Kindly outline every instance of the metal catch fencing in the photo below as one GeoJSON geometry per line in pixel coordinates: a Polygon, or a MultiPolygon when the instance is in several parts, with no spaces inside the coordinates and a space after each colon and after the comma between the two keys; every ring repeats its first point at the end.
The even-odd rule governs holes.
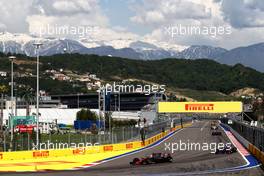
{"type": "Polygon", "coordinates": [[[248,124],[242,121],[240,121],[228,118],[225,118],[221,119],[221,122],[227,124],[237,132],[243,137],[255,146],[262,151],[264,151],[264,129],[262,128],[255,127],[248,124]],[[227,123],[229,122],[227,121],[231,120],[230,122],[232,121],[232,123],[227,123]]]}
{"type": "MultiPolygon", "coordinates": [[[[64,148],[78,147],[82,147],[88,144],[94,145],[96,143],[100,145],[103,144],[108,144],[125,142],[130,141],[141,140],[140,129],[139,127],[131,126],[125,127],[114,127],[110,130],[103,131],[96,133],[98,134],[93,134],[89,131],[77,131],[73,130],[62,134],[58,133],[40,134],[39,138],[40,140],[39,145],[41,149],[49,147],[49,149],[55,148],[55,145],[59,145],[64,146],[64,148]]],[[[22,133],[14,133],[13,142],[11,142],[11,136],[9,131],[4,131],[0,137],[0,151],[15,151],[32,150],[36,143],[36,134],[22,133]]],[[[183,118],[181,119],[177,119],[169,120],[169,119],[161,122],[146,126],[145,129],[145,138],[151,137],[174,126],[187,122],[191,120],[191,118],[183,118]]]]}

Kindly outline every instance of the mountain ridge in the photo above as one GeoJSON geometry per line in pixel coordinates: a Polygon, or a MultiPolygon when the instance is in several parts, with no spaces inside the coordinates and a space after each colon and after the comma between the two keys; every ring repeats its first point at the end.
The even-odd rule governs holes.
{"type": "Polygon", "coordinates": [[[260,43],[247,46],[239,47],[229,50],[219,47],[203,45],[194,45],[182,47],[169,47],[164,45],[160,46],[156,44],[138,40],[125,41],[125,43],[130,43],[125,45],[112,46],[103,41],[96,41],[81,39],[82,40],[77,40],[62,38],[41,38],[24,34],[20,34],[2,33],[0,36],[0,52],[7,53],[13,53],[24,54],[28,56],[35,56],[35,49],[33,45],[34,41],[40,41],[43,45],[39,55],[45,56],[49,56],[57,54],[69,53],[92,54],[103,56],[114,56],[132,59],[151,60],[157,60],[167,58],[201,59],[212,59],[224,64],[233,65],[240,63],[253,68],[264,73],[264,59],[262,56],[264,52],[264,43],[260,43]]]}

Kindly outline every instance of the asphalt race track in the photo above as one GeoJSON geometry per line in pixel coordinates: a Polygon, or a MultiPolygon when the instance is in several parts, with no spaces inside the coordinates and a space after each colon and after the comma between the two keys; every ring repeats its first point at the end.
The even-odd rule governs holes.
{"type": "Polygon", "coordinates": [[[211,143],[229,143],[229,140],[222,130],[222,136],[211,136],[210,121],[201,121],[199,122],[195,122],[192,127],[185,128],[176,132],[169,138],[157,145],[142,151],[126,156],[105,162],[90,168],[74,171],[45,172],[45,173],[5,173],[0,174],[10,176],[14,175],[27,176],[115,176],[138,175],[162,175],[166,176],[181,175],[213,175],[218,176],[227,175],[238,176],[242,175],[248,176],[252,175],[257,176],[264,176],[264,171],[259,167],[251,168],[244,170],[224,172],[224,169],[240,166],[246,164],[246,162],[238,152],[229,155],[223,154],[216,155],[210,152],[210,150],[205,151],[199,150],[179,151],[175,151],[172,154],[173,158],[173,162],[171,163],[156,164],[140,166],[130,166],[128,162],[132,161],[134,157],[143,157],[154,152],[168,152],[168,148],[165,146],[174,143],[180,144],[180,142],[191,143],[200,143],[201,145],[204,143],[210,144],[211,143]]]}

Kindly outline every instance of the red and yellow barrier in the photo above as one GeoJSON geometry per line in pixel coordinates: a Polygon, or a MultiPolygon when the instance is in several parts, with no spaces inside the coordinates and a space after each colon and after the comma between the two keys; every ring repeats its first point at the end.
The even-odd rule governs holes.
{"type": "MultiPolygon", "coordinates": [[[[145,146],[149,145],[161,139],[167,135],[171,132],[181,128],[180,125],[164,132],[158,134],[145,140],[145,145],[140,141],[127,142],[127,143],[112,144],[93,146],[71,149],[73,148],[54,150],[40,150],[28,151],[8,152],[4,152],[0,153],[0,171],[35,171],[48,169],[57,170],[63,170],[68,169],[77,168],[88,163],[92,163],[101,160],[133,151],[145,146]]],[[[182,126],[187,127],[191,125],[191,124],[185,124],[182,126]]]]}
{"type": "Polygon", "coordinates": [[[248,147],[249,152],[253,155],[263,164],[264,164],[264,152],[261,151],[256,147],[250,143],[248,147]]]}

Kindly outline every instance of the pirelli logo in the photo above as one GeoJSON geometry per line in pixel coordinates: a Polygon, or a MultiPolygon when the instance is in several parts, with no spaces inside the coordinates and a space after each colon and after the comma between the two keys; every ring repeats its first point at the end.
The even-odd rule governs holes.
{"type": "Polygon", "coordinates": [[[85,148],[78,148],[73,150],[73,155],[84,155],[86,151],[85,148]]]}
{"type": "Polygon", "coordinates": [[[113,146],[112,145],[110,146],[105,146],[103,147],[104,151],[113,151],[113,146]]]}
{"type": "Polygon", "coordinates": [[[130,143],[126,144],[126,149],[132,149],[133,147],[133,143],[130,143]]]}
{"type": "Polygon", "coordinates": [[[185,104],[185,110],[188,111],[213,111],[214,109],[214,104],[185,104]]]}
{"type": "Polygon", "coordinates": [[[33,153],[33,157],[36,158],[48,157],[49,155],[49,151],[36,151],[34,152],[33,153]]]}
{"type": "Polygon", "coordinates": [[[243,106],[242,102],[237,102],[232,101],[228,102],[159,102],[158,105],[158,112],[161,113],[188,113],[192,112],[197,113],[223,113],[242,112],[242,108],[243,106]]]}

